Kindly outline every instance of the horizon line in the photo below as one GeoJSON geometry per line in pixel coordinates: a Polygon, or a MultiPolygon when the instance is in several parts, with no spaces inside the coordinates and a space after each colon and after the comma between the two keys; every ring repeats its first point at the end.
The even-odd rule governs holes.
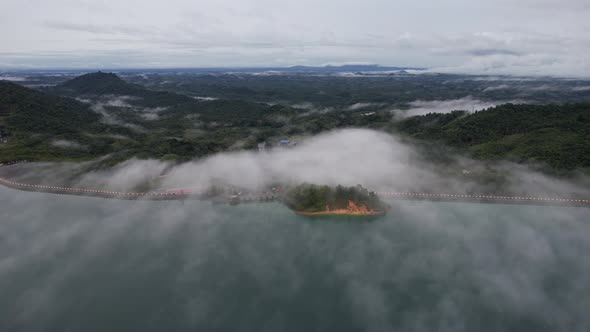
{"type": "Polygon", "coordinates": [[[151,67],[140,66],[136,67],[110,67],[106,66],[88,67],[53,67],[49,66],[31,67],[26,68],[20,67],[0,67],[0,71],[12,72],[27,71],[87,71],[92,70],[97,71],[114,70],[112,71],[133,70],[227,70],[231,69],[242,70],[260,70],[264,69],[268,70],[277,69],[295,69],[299,68],[322,69],[333,68],[335,69],[347,67],[361,67],[374,68],[382,70],[426,70],[430,68],[426,67],[399,66],[391,65],[369,64],[343,64],[339,65],[329,64],[324,65],[296,65],[274,66],[270,65],[250,66],[229,65],[227,66],[173,66],[151,67]]]}

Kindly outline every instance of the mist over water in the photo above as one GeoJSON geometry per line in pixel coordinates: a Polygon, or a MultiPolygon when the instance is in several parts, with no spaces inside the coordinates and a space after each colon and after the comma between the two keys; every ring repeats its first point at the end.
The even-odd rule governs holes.
{"type": "Polygon", "coordinates": [[[590,327],[587,309],[590,305],[590,261],[583,258],[590,249],[590,229],[587,209],[571,208],[415,202],[391,202],[393,208],[389,215],[372,223],[304,219],[276,203],[245,205],[233,207],[200,202],[129,202],[22,192],[0,187],[0,203],[4,208],[0,228],[0,331],[411,331],[587,331],[590,327]]]}
{"type": "Polygon", "coordinates": [[[378,131],[362,129],[346,129],[329,132],[304,139],[294,148],[270,148],[263,152],[244,151],[221,153],[179,164],[154,160],[128,160],[108,169],[95,169],[92,162],[80,163],[25,163],[13,168],[0,168],[0,176],[23,182],[50,185],[65,185],[84,188],[103,188],[120,191],[133,191],[147,181],[157,180],[160,189],[190,188],[199,191],[220,183],[249,189],[260,190],[279,183],[309,183],[353,186],[360,184],[372,190],[379,191],[491,194],[572,198],[590,198],[590,178],[583,173],[571,174],[570,178],[551,176],[529,166],[506,161],[492,161],[484,162],[443,151],[426,151],[393,135],[378,131]]]}

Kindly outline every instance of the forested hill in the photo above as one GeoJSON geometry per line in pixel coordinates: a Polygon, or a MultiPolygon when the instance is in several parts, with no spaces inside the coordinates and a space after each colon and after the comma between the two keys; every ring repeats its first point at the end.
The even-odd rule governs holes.
{"type": "Polygon", "coordinates": [[[137,93],[142,89],[140,86],[127,83],[115,74],[111,73],[96,72],[80,76],[65,82],[58,86],[59,88],[72,90],[78,94],[95,94],[99,95],[106,94],[111,94],[132,95],[137,93]]]}
{"type": "Polygon", "coordinates": [[[194,102],[193,98],[171,92],[149,90],[142,86],[129,83],[125,81],[115,74],[111,73],[96,72],[80,76],[48,89],[50,93],[73,97],[88,96],[102,96],[109,95],[135,97],[135,99],[130,99],[129,102],[138,106],[153,107],[157,107],[170,106],[194,102]]]}
{"type": "Polygon", "coordinates": [[[73,99],[51,95],[8,82],[0,81],[0,119],[5,131],[15,134],[21,133],[32,134],[46,133],[63,135],[75,133],[85,129],[89,130],[99,122],[100,116],[89,109],[88,105],[84,104],[73,99]]]}
{"type": "Polygon", "coordinates": [[[88,105],[69,98],[50,95],[12,83],[0,81],[0,163],[8,161],[21,159],[36,160],[58,160],[85,159],[98,156],[108,152],[104,147],[108,145],[110,141],[100,138],[91,135],[106,135],[112,129],[101,123],[101,116],[91,110],[88,105]]]}
{"type": "Polygon", "coordinates": [[[585,103],[558,105],[521,105],[507,104],[470,114],[460,111],[444,114],[431,114],[409,118],[399,123],[396,127],[402,132],[416,138],[430,141],[439,140],[446,144],[469,150],[475,157],[483,159],[510,159],[520,162],[530,162],[539,161],[547,163],[556,169],[572,169],[582,167],[590,167],[590,104],[585,103]]]}
{"type": "MultiPolygon", "coordinates": [[[[92,76],[99,82],[110,81],[115,87],[98,88],[100,84],[81,91],[108,91],[135,92],[134,99],[125,98],[131,105],[110,105],[105,103],[114,95],[93,96],[87,104],[68,97],[52,95],[8,82],[0,82],[0,162],[23,159],[39,161],[91,159],[107,155],[115,162],[135,157],[142,158],[188,160],[232,149],[256,148],[259,135],[284,137],[284,117],[293,116],[295,111],[291,108],[278,105],[273,106],[251,102],[226,100],[200,101],[171,93],[150,91],[141,87],[136,90],[120,84],[120,80],[117,76],[92,74],[76,82],[85,85],[92,76]],[[173,106],[163,107],[165,99],[171,102],[173,106]]],[[[72,92],[72,96],[85,97],[72,92]]]]}
{"type": "Polygon", "coordinates": [[[113,74],[93,73],[66,82],[51,91],[69,91],[72,97],[82,97],[92,93],[91,104],[82,103],[72,98],[55,96],[6,82],[0,82],[0,161],[19,159],[43,160],[88,159],[110,154],[121,160],[134,157],[145,158],[188,160],[223,151],[246,149],[256,149],[260,142],[275,147],[280,140],[313,135],[333,129],[357,127],[376,129],[433,143],[428,145],[436,146],[447,145],[478,159],[499,160],[507,159],[523,163],[543,163],[555,170],[590,169],[590,103],[552,105],[521,105],[507,104],[474,113],[458,111],[411,117],[400,121],[388,109],[375,109],[369,113],[365,110],[330,110],[323,112],[311,112],[278,104],[273,106],[240,100],[226,100],[198,101],[186,96],[168,92],[151,91],[141,86],[129,84],[113,74]],[[125,101],[133,105],[106,104],[113,95],[126,96],[125,101]]]}

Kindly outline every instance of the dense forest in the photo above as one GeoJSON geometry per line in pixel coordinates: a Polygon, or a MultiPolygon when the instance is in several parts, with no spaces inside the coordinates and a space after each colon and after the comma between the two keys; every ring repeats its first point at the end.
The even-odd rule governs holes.
{"type": "MultiPolygon", "coordinates": [[[[449,113],[433,113],[420,116],[400,117],[393,111],[380,105],[365,105],[357,109],[329,107],[320,110],[301,106],[259,102],[252,98],[239,99],[193,98],[171,91],[153,91],[135,83],[129,83],[114,74],[98,72],[81,76],[38,91],[8,82],[0,82],[0,162],[19,159],[38,160],[81,160],[103,157],[104,163],[109,165],[134,157],[142,159],[151,158],[184,161],[223,151],[253,150],[262,142],[268,147],[276,147],[281,140],[303,140],[308,136],[339,128],[369,128],[408,138],[416,144],[428,144],[433,150],[446,151],[450,148],[455,152],[486,160],[510,159],[517,162],[543,164],[550,171],[590,168],[590,103],[580,103],[535,105],[525,104],[506,104],[475,112],[448,109],[449,113]]],[[[332,79],[336,89],[344,82],[339,78],[302,78],[292,85],[292,94],[305,94],[306,89],[298,85],[305,80],[319,80],[321,85],[325,80],[332,79]]]]}
{"type": "Polygon", "coordinates": [[[79,97],[113,95],[132,97],[127,100],[132,104],[147,107],[163,107],[193,102],[192,98],[176,93],[164,91],[154,91],[146,89],[139,85],[129,83],[112,73],[97,72],[80,76],[53,87],[44,89],[50,93],[63,95],[73,97],[79,97]]]}
{"type": "Polygon", "coordinates": [[[535,103],[590,102],[590,93],[583,88],[589,85],[587,81],[559,80],[548,78],[539,78],[535,79],[512,77],[479,77],[445,74],[435,74],[413,75],[404,71],[382,72],[370,72],[358,70],[328,74],[323,72],[295,72],[277,73],[264,71],[252,74],[236,72],[222,72],[200,73],[159,72],[146,75],[136,75],[129,73],[126,80],[154,89],[171,91],[188,95],[235,99],[259,102],[279,102],[285,104],[298,104],[304,102],[321,107],[344,107],[357,103],[380,103],[402,108],[409,103],[418,100],[449,100],[462,98],[469,96],[480,100],[495,101],[525,101],[535,103]]]}
{"type": "Polygon", "coordinates": [[[475,158],[486,159],[510,159],[520,162],[544,162],[557,169],[571,169],[590,166],[590,104],[538,105],[520,105],[507,104],[470,114],[464,111],[457,111],[446,114],[432,114],[409,118],[397,124],[397,128],[402,132],[416,138],[431,141],[440,140],[445,143],[469,151],[475,158]]]}
{"type": "Polygon", "coordinates": [[[5,82],[0,82],[0,128],[3,135],[3,139],[8,141],[0,144],[0,162],[18,159],[43,160],[53,160],[87,158],[109,152],[99,146],[106,142],[91,141],[89,136],[82,135],[86,133],[89,135],[107,132],[112,129],[105,125],[100,123],[100,115],[90,110],[88,106],[73,99],[55,96],[25,88],[16,84],[5,82]],[[53,140],[67,140],[70,139],[92,145],[92,151],[77,149],[63,149],[50,145],[53,140]]]}

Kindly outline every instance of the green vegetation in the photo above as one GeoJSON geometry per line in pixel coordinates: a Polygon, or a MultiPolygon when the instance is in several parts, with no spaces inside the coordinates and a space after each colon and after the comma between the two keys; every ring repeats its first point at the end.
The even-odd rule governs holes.
{"type": "Polygon", "coordinates": [[[86,144],[93,149],[93,154],[97,156],[109,152],[103,146],[108,143],[103,140],[95,141],[87,137],[82,133],[104,133],[112,130],[99,122],[100,116],[96,113],[89,110],[88,106],[72,99],[49,95],[6,82],[0,82],[0,128],[8,142],[0,144],[0,162],[18,159],[45,160],[75,159],[89,157],[89,152],[82,149],[74,149],[66,150],[51,145],[56,140],[66,140],[76,139],[81,146],[86,144]]]}
{"type": "Polygon", "coordinates": [[[182,95],[170,92],[148,90],[141,86],[128,83],[112,73],[97,72],[80,76],[49,89],[48,92],[74,97],[87,96],[93,96],[116,95],[120,96],[137,97],[128,101],[134,105],[148,107],[162,107],[193,102],[192,98],[182,95]]]}
{"type": "Polygon", "coordinates": [[[0,162],[14,160],[83,160],[109,155],[107,166],[134,157],[145,159],[150,158],[173,160],[187,160],[233,149],[255,148],[258,142],[281,133],[278,129],[284,126],[284,116],[292,116],[295,112],[293,108],[240,101],[218,101],[200,102],[187,97],[165,92],[154,92],[126,83],[113,74],[88,74],[65,83],[51,91],[56,92],[68,87],[67,95],[75,95],[74,87],[85,93],[92,93],[99,99],[91,101],[92,105],[102,101],[100,94],[106,93],[111,94],[121,89],[122,95],[135,97],[131,106],[101,106],[102,111],[108,114],[109,120],[86,104],[70,98],[55,96],[6,82],[0,82],[0,132],[9,142],[0,145],[0,162]],[[145,107],[158,107],[168,105],[156,114],[158,120],[150,120],[144,116],[152,111],[144,111],[145,107]],[[71,142],[71,146],[55,145],[55,142],[71,142]]]}
{"type": "MultiPolygon", "coordinates": [[[[459,111],[443,114],[430,114],[398,120],[389,108],[377,103],[403,103],[417,98],[430,99],[461,98],[464,89],[478,89],[478,81],[468,81],[458,85],[446,75],[419,78],[394,76],[353,80],[337,77],[290,76],[269,77],[222,75],[181,76],[185,89],[225,98],[217,100],[197,100],[174,92],[154,91],[125,81],[113,74],[99,72],[81,76],[40,92],[7,82],[0,82],[0,134],[5,143],[0,143],[0,162],[17,159],[40,160],[82,160],[106,156],[104,163],[109,165],[134,157],[142,159],[150,158],[183,161],[201,157],[223,151],[255,149],[261,141],[272,147],[281,140],[308,136],[339,128],[370,128],[409,138],[427,149],[427,154],[432,160],[443,162],[448,151],[463,153],[484,160],[498,160],[507,159],[523,163],[538,163],[548,165],[550,171],[571,170],[590,167],[590,103],[542,105],[521,105],[507,104],[474,113],[459,111]],[[282,103],[270,105],[260,101],[271,100],[311,101],[318,104],[333,106],[317,109],[307,106],[286,106],[282,103]],[[354,102],[373,102],[357,109],[348,107],[354,102]],[[82,98],[90,102],[84,104],[70,97],[82,98]],[[348,105],[341,109],[332,105],[348,105]],[[108,102],[113,98],[122,102],[108,102]]],[[[172,80],[171,76],[161,75],[155,81],[164,78],[172,80]]]]}
{"type": "Polygon", "coordinates": [[[387,205],[380,200],[376,194],[359,185],[355,187],[347,187],[339,186],[333,187],[310,184],[304,184],[288,188],[284,196],[284,202],[290,209],[300,212],[322,212],[334,210],[344,210],[349,209],[349,202],[353,202],[358,207],[365,208],[370,211],[377,211],[382,212],[388,209],[387,205]]]}
{"type": "Polygon", "coordinates": [[[381,103],[398,108],[406,108],[408,103],[418,100],[425,101],[459,99],[469,96],[475,99],[487,101],[497,101],[524,100],[535,103],[590,102],[590,93],[575,89],[575,87],[588,85],[587,81],[559,80],[544,78],[517,80],[513,77],[496,77],[492,80],[481,79],[470,76],[445,74],[418,75],[376,72],[370,75],[353,70],[354,78],[333,73],[286,73],[279,75],[255,75],[237,72],[227,73],[216,73],[164,72],[150,74],[148,78],[143,75],[127,75],[126,80],[156,89],[171,91],[187,95],[212,97],[259,102],[277,102],[290,105],[304,103],[310,103],[317,107],[345,108],[356,103],[381,103]]]}
{"type": "Polygon", "coordinates": [[[519,162],[545,162],[555,169],[570,169],[590,167],[590,104],[540,105],[520,105],[507,104],[471,114],[458,111],[447,114],[432,114],[406,119],[397,125],[398,130],[415,138],[430,141],[439,141],[469,152],[476,158],[489,160],[510,159],[519,162]]]}

